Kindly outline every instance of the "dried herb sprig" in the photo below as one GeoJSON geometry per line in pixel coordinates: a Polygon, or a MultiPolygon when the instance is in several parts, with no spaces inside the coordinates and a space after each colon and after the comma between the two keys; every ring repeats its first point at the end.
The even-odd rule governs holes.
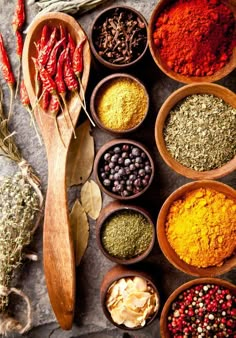
{"type": "Polygon", "coordinates": [[[53,12],[55,11],[64,12],[68,14],[82,14],[90,10],[91,10],[101,4],[109,0],[63,0],[35,0],[37,1],[32,0],[28,0],[28,5],[32,5],[35,1],[41,10],[40,14],[44,13],[53,12]]]}
{"type": "Polygon", "coordinates": [[[8,127],[8,120],[5,118],[2,103],[3,95],[0,87],[0,154],[9,158],[17,163],[21,170],[12,177],[6,178],[1,182],[0,189],[0,334],[4,335],[10,332],[16,331],[22,333],[26,332],[31,327],[31,307],[28,297],[21,291],[11,286],[11,280],[15,270],[21,263],[23,258],[23,251],[26,245],[30,243],[32,236],[39,223],[40,217],[40,213],[43,203],[43,197],[39,187],[40,181],[29,164],[23,158],[13,139],[13,133],[10,133],[8,127]],[[15,293],[24,299],[27,305],[27,319],[25,325],[23,325],[7,314],[10,293],[15,293]]]}

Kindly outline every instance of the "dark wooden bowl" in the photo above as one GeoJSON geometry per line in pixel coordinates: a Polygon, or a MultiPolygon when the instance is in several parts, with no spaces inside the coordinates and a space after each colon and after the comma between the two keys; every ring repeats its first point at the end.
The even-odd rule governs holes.
{"type": "Polygon", "coordinates": [[[179,287],[170,295],[165,304],[162,310],[160,321],[160,327],[161,337],[166,338],[171,338],[172,336],[169,331],[168,326],[168,315],[171,305],[178,296],[180,294],[184,291],[196,285],[201,284],[214,284],[227,288],[235,293],[236,291],[236,286],[233,284],[224,280],[216,278],[199,278],[188,282],[184,284],[179,287]]]}
{"type": "Polygon", "coordinates": [[[97,153],[94,162],[94,172],[95,178],[101,190],[111,197],[115,199],[122,200],[124,201],[133,199],[139,197],[145,193],[150,186],[153,180],[154,176],[155,167],[154,166],[154,162],[148,150],[144,145],[139,142],[133,140],[122,138],[120,139],[114,139],[110,141],[109,141],[102,146],[97,153]],[[139,192],[133,195],[127,196],[128,197],[121,196],[110,191],[103,185],[99,177],[99,173],[100,163],[105,152],[115,145],[124,144],[128,144],[133,145],[138,147],[144,152],[145,152],[150,162],[152,169],[152,171],[148,185],[142,190],[139,192]]]}
{"type": "Polygon", "coordinates": [[[236,109],[236,94],[224,87],[216,84],[204,83],[198,83],[184,86],[172,93],[164,103],[160,109],[158,113],[155,125],[155,138],[158,149],[163,159],[166,163],[169,166],[175,171],[180,174],[186,177],[193,179],[215,179],[223,177],[232,172],[236,169],[236,156],[231,160],[219,168],[207,171],[200,172],[184,166],[175,160],[168,151],[166,147],[165,142],[163,135],[163,131],[165,123],[165,121],[171,110],[179,101],[190,95],[195,94],[212,94],[222,99],[236,109]]]}
{"type": "Polygon", "coordinates": [[[160,296],[154,281],[151,276],[147,273],[143,271],[139,271],[134,269],[125,267],[120,265],[116,265],[110,270],[106,273],[101,284],[100,291],[100,298],[103,311],[106,317],[112,324],[121,329],[126,330],[134,331],[135,330],[142,329],[143,327],[129,328],[123,325],[119,325],[115,323],[112,319],[110,314],[106,306],[106,298],[107,292],[112,283],[122,278],[129,277],[140,277],[145,279],[148,281],[155,291],[157,295],[159,302],[159,304],[157,310],[150,319],[146,322],[145,327],[153,322],[157,315],[159,311],[160,305],[160,296]]]}
{"type": "Polygon", "coordinates": [[[146,210],[138,206],[126,204],[123,204],[117,201],[113,201],[108,204],[105,208],[103,208],[96,222],[96,237],[98,246],[101,251],[107,258],[116,263],[125,265],[134,264],[139,262],[146,258],[150,253],[153,248],[155,241],[155,227],[150,215],[146,210]],[[135,257],[127,259],[121,259],[113,256],[108,253],[103,246],[101,238],[101,234],[104,223],[106,222],[108,218],[118,212],[125,210],[130,210],[135,211],[143,215],[148,221],[152,226],[153,230],[153,234],[152,239],[147,249],[141,254],[135,257]]]}
{"type": "Polygon", "coordinates": [[[221,266],[214,266],[205,268],[201,268],[193,266],[187,263],[180,259],[180,258],[171,246],[167,238],[165,228],[166,219],[169,209],[173,202],[181,198],[185,193],[201,188],[208,188],[213,189],[230,197],[236,200],[236,191],[232,188],[220,182],[208,180],[197,181],[186,184],[181,187],[173,192],[166,200],[163,205],[159,213],[157,221],[157,234],[159,245],[163,253],[168,260],[173,265],[178,269],[190,275],[201,277],[212,277],[223,274],[229,271],[236,266],[236,255],[232,255],[231,257],[227,258],[221,266]]]}
{"type": "Polygon", "coordinates": [[[147,91],[143,83],[137,78],[129,74],[123,73],[116,73],[108,76],[103,79],[97,84],[93,90],[90,100],[90,110],[94,120],[98,127],[104,131],[116,136],[120,135],[124,135],[124,136],[131,133],[135,131],[141,126],[147,115],[149,108],[149,96],[147,91]],[[119,78],[129,79],[131,80],[139,84],[139,85],[144,91],[147,98],[147,108],[144,115],[143,119],[134,127],[126,130],[116,130],[106,127],[100,120],[97,114],[97,100],[98,96],[103,89],[108,83],[114,79],[118,79],[119,78]]]}
{"type": "MultiPolygon", "coordinates": [[[[149,48],[154,61],[157,65],[166,75],[175,80],[184,83],[209,82],[213,82],[217,81],[221,79],[230,73],[236,66],[236,48],[234,48],[232,55],[227,64],[222,68],[210,76],[188,76],[182,75],[171,70],[161,58],[158,49],[155,45],[152,36],[154,30],[155,24],[157,18],[164,9],[170,4],[174,2],[173,0],[160,0],[153,10],[149,23],[148,28],[148,38],[149,48]]],[[[234,0],[227,0],[229,1],[224,1],[232,11],[236,18],[236,9],[234,0]]]]}
{"type": "Polygon", "coordinates": [[[94,44],[94,26],[96,26],[103,18],[112,13],[113,13],[116,8],[123,9],[121,10],[132,12],[138,16],[143,22],[144,23],[146,28],[146,32],[148,31],[148,27],[147,22],[143,15],[135,9],[128,6],[122,5],[123,6],[119,5],[115,6],[112,6],[107,8],[99,13],[93,22],[91,26],[91,30],[89,35],[90,37],[90,44],[92,52],[95,58],[104,66],[115,71],[121,71],[134,66],[142,59],[146,52],[148,47],[148,38],[146,44],[146,45],[142,53],[134,60],[126,64],[115,64],[110,62],[106,60],[101,56],[99,54],[94,44]]]}

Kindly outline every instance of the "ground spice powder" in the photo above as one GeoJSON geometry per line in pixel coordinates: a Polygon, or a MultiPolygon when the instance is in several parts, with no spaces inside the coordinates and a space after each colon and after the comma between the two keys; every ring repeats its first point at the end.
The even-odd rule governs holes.
{"type": "Polygon", "coordinates": [[[104,126],[113,130],[120,131],[124,131],[133,128],[139,124],[143,119],[146,113],[148,105],[148,100],[147,96],[143,87],[135,81],[131,79],[120,79],[118,78],[111,81],[105,86],[102,89],[98,96],[97,103],[96,102],[97,110],[97,114],[99,119],[104,126]]]}
{"type": "Polygon", "coordinates": [[[167,215],[166,232],[169,243],[182,260],[189,264],[198,267],[202,267],[217,266],[221,265],[226,258],[232,255],[236,248],[236,200],[212,189],[206,188],[201,188],[192,191],[186,194],[180,199],[176,200],[171,206],[167,215]]]}
{"type": "Polygon", "coordinates": [[[157,19],[153,35],[154,43],[157,47],[162,60],[166,63],[169,68],[178,73],[188,76],[210,76],[220,69],[225,66],[232,54],[233,49],[236,45],[235,20],[233,13],[225,4],[218,0],[177,0],[163,11],[157,19]]]}

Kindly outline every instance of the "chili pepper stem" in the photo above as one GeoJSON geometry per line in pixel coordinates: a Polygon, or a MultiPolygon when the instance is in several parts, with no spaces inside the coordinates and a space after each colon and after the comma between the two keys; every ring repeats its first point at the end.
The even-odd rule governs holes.
{"type": "Polygon", "coordinates": [[[80,76],[77,76],[79,84],[80,87],[82,91],[82,96],[84,97],[82,97],[85,108],[87,111],[85,96],[85,91],[81,80],[80,76]]]}
{"type": "Polygon", "coordinates": [[[15,100],[16,98],[18,93],[20,81],[21,73],[21,59],[19,59],[19,63],[17,73],[18,73],[17,78],[16,86],[15,95],[15,100]]]}
{"type": "Polygon", "coordinates": [[[57,131],[62,143],[65,148],[66,148],[66,146],[63,140],[61,132],[58,124],[57,117],[54,117],[57,131]]]}
{"type": "Polygon", "coordinates": [[[76,94],[80,102],[80,103],[84,110],[87,116],[93,127],[95,127],[95,123],[94,122],[90,116],[86,108],[83,103],[81,98],[78,92],[79,91],[75,91],[76,94]]]}
{"type": "Polygon", "coordinates": [[[31,121],[33,124],[33,126],[35,130],[37,137],[39,141],[40,145],[42,145],[41,137],[40,137],[35,121],[34,115],[33,115],[31,110],[29,106],[26,107],[26,108],[30,116],[31,120],[31,121]]]}
{"type": "Polygon", "coordinates": [[[67,104],[65,98],[65,94],[64,96],[61,92],[60,94],[60,98],[61,97],[63,103],[66,110],[66,112],[65,117],[67,113],[68,117],[69,116],[70,123],[73,130],[73,134],[75,139],[77,138],[76,135],[75,130],[72,119],[71,118],[67,104]]]}
{"type": "Polygon", "coordinates": [[[10,92],[10,102],[8,115],[8,119],[9,121],[12,115],[13,100],[14,98],[14,89],[13,85],[9,84],[8,85],[10,92]]]}
{"type": "MultiPolygon", "coordinates": [[[[61,104],[60,99],[61,95],[61,93],[59,98],[57,95],[58,99],[59,105],[62,113],[64,117],[68,128],[69,128],[69,124],[67,118],[66,117],[66,113],[65,115],[64,110],[61,104]]],[[[64,105],[64,102],[63,103],[64,105]]]]}

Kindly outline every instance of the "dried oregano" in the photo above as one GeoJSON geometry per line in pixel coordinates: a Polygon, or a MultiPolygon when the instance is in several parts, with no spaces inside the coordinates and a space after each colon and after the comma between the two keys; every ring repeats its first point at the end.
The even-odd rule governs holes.
{"type": "Polygon", "coordinates": [[[164,137],[167,149],[174,158],[183,165],[198,171],[205,171],[218,168],[222,166],[230,160],[236,155],[236,109],[231,106],[216,96],[207,94],[196,94],[187,97],[176,105],[171,111],[166,121],[164,129],[164,137]]]}

